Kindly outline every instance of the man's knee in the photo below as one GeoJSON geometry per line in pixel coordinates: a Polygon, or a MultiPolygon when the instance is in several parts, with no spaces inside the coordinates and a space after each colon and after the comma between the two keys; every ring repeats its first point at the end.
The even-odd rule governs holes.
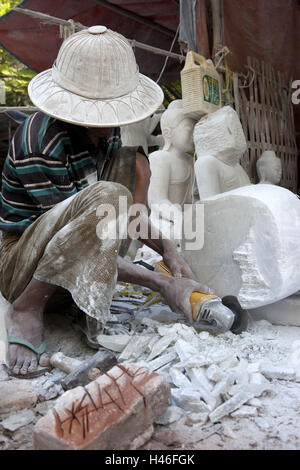
{"type": "Polygon", "coordinates": [[[113,187],[112,190],[113,194],[118,196],[121,197],[126,197],[130,205],[132,204],[133,198],[132,194],[129,190],[129,189],[125,187],[125,186],[118,183],[108,183],[114,185],[114,189],[113,187]]]}
{"type": "Polygon", "coordinates": [[[118,183],[110,182],[105,182],[100,181],[93,184],[78,193],[76,200],[74,200],[74,203],[77,207],[79,203],[79,205],[86,210],[89,208],[97,208],[99,205],[108,204],[115,206],[116,208],[120,205],[120,201],[125,198],[129,207],[132,203],[132,196],[129,190],[124,186],[118,183]]]}
{"type": "Polygon", "coordinates": [[[132,199],[132,195],[128,189],[124,186],[118,183],[112,182],[103,181],[99,181],[86,188],[86,190],[90,190],[90,192],[92,192],[96,194],[101,198],[108,198],[113,197],[124,196],[128,198],[128,199],[132,199]]]}
{"type": "Polygon", "coordinates": [[[115,208],[117,212],[123,212],[125,204],[129,208],[133,203],[133,198],[131,192],[124,186],[118,183],[110,182],[105,182],[105,188],[102,187],[102,197],[103,195],[103,190],[105,194],[105,198],[100,197],[100,204],[112,204],[115,208]]]}

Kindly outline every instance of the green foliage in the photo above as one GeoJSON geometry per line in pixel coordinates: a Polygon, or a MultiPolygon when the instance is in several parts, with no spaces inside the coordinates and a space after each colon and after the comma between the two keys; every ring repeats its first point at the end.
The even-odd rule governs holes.
{"type": "Polygon", "coordinates": [[[181,81],[177,79],[177,81],[169,83],[166,85],[162,85],[162,89],[163,89],[165,96],[164,105],[167,109],[168,106],[173,100],[182,99],[181,81]]]}
{"type": "MultiPolygon", "coordinates": [[[[27,94],[27,87],[29,82],[36,74],[34,71],[27,67],[13,56],[7,52],[4,48],[0,47],[0,80],[4,82],[6,93],[6,105],[11,106],[22,106],[31,104],[27,94]]],[[[4,15],[10,10],[22,2],[19,0],[1,0],[0,7],[0,16],[4,15]]]]}
{"type": "Polygon", "coordinates": [[[10,10],[22,2],[19,0],[1,0],[0,7],[0,16],[1,16],[5,14],[10,10]]]}

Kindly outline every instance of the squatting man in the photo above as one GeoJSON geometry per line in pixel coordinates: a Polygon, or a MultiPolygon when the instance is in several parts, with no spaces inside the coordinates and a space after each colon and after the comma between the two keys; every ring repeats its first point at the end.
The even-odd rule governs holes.
{"type": "MultiPolygon", "coordinates": [[[[158,252],[174,274],[173,278],[146,270],[123,259],[126,248],[120,237],[105,239],[99,232],[97,209],[106,203],[114,206],[117,218],[123,215],[119,213],[118,203],[119,197],[126,197],[129,206],[133,203],[145,204],[150,175],[148,160],[141,149],[122,147],[120,136],[120,126],[138,122],[152,115],[163,102],[163,91],[149,78],[139,73],[132,47],[124,37],[102,26],[95,26],[74,34],[63,42],[53,67],[35,76],[28,86],[29,96],[40,111],[27,118],[17,130],[12,140],[3,170],[0,227],[2,234],[0,257],[1,264],[0,289],[3,295],[11,304],[6,316],[8,339],[7,363],[11,373],[19,376],[30,376],[50,364],[43,338],[43,311],[48,300],[59,287],[70,292],[75,303],[86,315],[88,332],[91,338],[107,320],[113,292],[117,280],[139,284],[161,293],[173,311],[184,313],[191,322],[190,294],[196,290],[209,293],[209,289],[195,280],[189,267],[180,256],[171,241],[158,237],[140,240],[158,252]],[[189,278],[180,277],[184,272],[189,278]]],[[[148,234],[155,233],[150,227],[148,234]]]]}

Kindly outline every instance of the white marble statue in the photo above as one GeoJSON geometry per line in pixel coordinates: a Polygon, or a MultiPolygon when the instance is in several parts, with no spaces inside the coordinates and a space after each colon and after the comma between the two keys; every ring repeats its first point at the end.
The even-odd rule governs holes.
{"type": "Polygon", "coordinates": [[[197,158],[195,165],[195,171],[200,199],[204,199],[211,196],[229,191],[233,189],[251,184],[250,180],[247,174],[240,164],[241,156],[247,149],[247,145],[241,123],[235,110],[229,106],[225,106],[219,110],[202,118],[196,125],[194,131],[194,139],[197,158]]]}
{"type": "Polygon", "coordinates": [[[180,221],[180,217],[184,204],[191,204],[194,198],[193,194],[194,180],[194,157],[190,154],[194,149],[193,136],[193,132],[196,121],[184,115],[182,104],[182,100],[176,100],[171,102],[168,108],[163,114],[161,118],[161,128],[164,141],[163,149],[155,152],[149,155],[151,174],[150,183],[148,193],[148,203],[151,210],[151,220],[161,231],[165,236],[169,236],[177,242],[178,248],[180,245],[179,240],[181,233],[181,224],[174,225],[174,220],[180,221]]]}
{"type": "MultiPolygon", "coordinates": [[[[166,111],[162,115],[160,124],[164,141],[163,149],[152,153],[149,156],[151,175],[150,183],[148,193],[148,204],[151,210],[151,220],[156,227],[162,232],[164,236],[172,238],[177,243],[178,249],[180,245],[181,230],[182,225],[179,223],[174,224],[174,220],[180,221],[182,216],[182,210],[185,204],[190,204],[194,199],[194,156],[188,153],[193,151],[194,147],[193,140],[193,132],[196,121],[185,116],[183,112],[182,100],[176,100],[171,103],[166,111]]],[[[144,247],[138,251],[136,260],[143,258],[148,261],[161,259],[155,256],[151,249],[144,247]]]]}
{"type": "Polygon", "coordinates": [[[123,146],[143,147],[144,151],[148,156],[148,151],[149,147],[157,146],[160,147],[163,145],[163,138],[161,134],[156,136],[152,135],[159,122],[161,117],[161,113],[159,112],[146,119],[140,122],[130,125],[121,127],[121,138],[123,146]]]}
{"type": "Polygon", "coordinates": [[[282,175],[282,166],[280,158],[277,157],[274,151],[269,150],[262,153],[261,157],[257,161],[256,166],[259,179],[259,183],[268,184],[279,185],[282,175]]]}
{"type": "Polygon", "coordinates": [[[183,255],[196,275],[204,283],[214,289],[218,296],[237,295],[243,307],[251,309],[270,304],[287,297],[297,292],[300,286],[300,245],[299,241],[300,225],[300,201],[296,195],[287,189],[278,186],[267,184],[259,184],[243,187],[205,199],[194,205],[189,217],[195,217],[195,209],[198,204],[204,205],[204,244],[202,249],[193,250],[183,241],[183,255]]]}
{"type": "MultiPolygon", "coordinates": [[[[258,166],[262,183],[273,183],[253,185],[240,164],[240,159],[246,148],[246,142],[238,116],[232,108],[226,107],[204,118],[198,124],[183,115],[180,101],[174,101],[161,118],[161,127],[165,142],[163,149],[150,155],[152,175],[149,191],[149,204],[152,210],[152,218],[156,211],[155,204],[160,208],[164,204],[169,209],[173,207],[180,212],[185,204],[193,202],[185,214],[185,224],[189,227],[197,227],[196,240],[205,240],[201,246],[190,239],[178,240],[173,232],[173,237],[182,251],[184,257],[199,280],[209,286],[221,297],[228,295],[236,295],[242,306],[248,309],[255,309],[275,303],[296,293],[300,286],[300,245],[299,241],[300,225],[300,201],[296,195],[284,188],[274,185],[280,179],[278,158],[268,152],[264,153],[258,166]],[[200,201],[193,201],[192,184],[193,178],[193,158],[187,153],[193,149],[191,138],[193,130],[195,145],[198,159],[195,166],[200,201]],[[201,213],[205,215],[200,224],[196,220],[201,213]],[[197,232],[203,230],[203,238],[197,232]]],[[[143,259],[153,264],[161,258],[147,247],[140,250],[136,259],[143,259]]],[[[167,212],[162,214],[165,225],[163,229],[172,226],[173,219],[167,212]]]]}
{"type": "MultiPolygon", "coordinates": [[[[193,149],[191,137],[194,128],[194,139],[197,157],[195,168],[200,200],[190,205],[184,217],[185,223],[188,227],[197,227],[196,233],[197,243],[193,244],[192,239],[182,239],[180,242],[174,234],[173,238],[181,248],[184,257],[200,281],[211,287],[220,298],[228,294],[237,296],[242,306],[248,309],[255,309],[269,305],[294,294],[300,288],[300,245],[299,241],[300,225],[300,201],[296,195],[284,188],[273,185],[280,180],[279,162],[273,152],[265,152],[258,163],[262,183],[273,183],[253,185],[240,164],[240,159],[247,147],[243,129],[236,113],[231,107],[226,107],[202,119],[197,123],[183,116],[180,102],[173,102],[161,118],[161,127],[165,142],[163,149],[150,155],[152,175],[148,196],[152,214],[155,214],[154,204],[158,204],[159,209],[164,202],[167,208],[174,207],[181,212],[183,204],[194,202],[192,194],[193,168],[193,158],[187,153],[193,149]],[[197,217],[204,212],[204,217],[199,225],[197,217]],[[203,238],[197,233],[203,229],[203,238]],[[199,240],[204,240],[203,245],[199,245],[199,240]]],[[[152,263],[160,259],[151,252],[143,248],[140,258],[152,263]]],[[[172,225],[172,217],[163,214],[166,229],[172,225]]]]}
{"type": "Polygon", "coordinates": [[[175,100],[170,104],[168,108],[163,114],[161,118],[161,128],[164,141],[163,149],[152,153],[149,157],[150,162],[151,174],[150,184],[148,192],[148,204],[153,211],[153,205],[165,203],[171,205],[175,204],[183,208],[184,204],[191,203],[193,199],[192,190],[194,179],[194,161],[193,156],[188,153],[193,151],[194,147],[193,140],[193,132],[196,121],[183,115],[182,100],[175,100]]]}

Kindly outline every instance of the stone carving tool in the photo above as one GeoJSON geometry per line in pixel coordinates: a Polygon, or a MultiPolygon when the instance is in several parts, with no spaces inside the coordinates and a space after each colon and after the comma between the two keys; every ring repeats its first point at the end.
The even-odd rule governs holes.
{"type": "MultiPolygon", "coordinates": [[[[215,295],[211,295],[198,292],[193,292],[190,297],[190,301],[192,308],[192,314],[194,322],[192,326],[216,333],[223,333],[229,330],[236,334],[239,334],[247,329],[248,323],[248,312],[243,310],[238,300],[235,296],[228,296],[221,298],[215,295]]],[[[155,270],[170,276],[172,276],[170,269],[165,265],[163,261],[161,261],[156,264],[155,270]]]]}

